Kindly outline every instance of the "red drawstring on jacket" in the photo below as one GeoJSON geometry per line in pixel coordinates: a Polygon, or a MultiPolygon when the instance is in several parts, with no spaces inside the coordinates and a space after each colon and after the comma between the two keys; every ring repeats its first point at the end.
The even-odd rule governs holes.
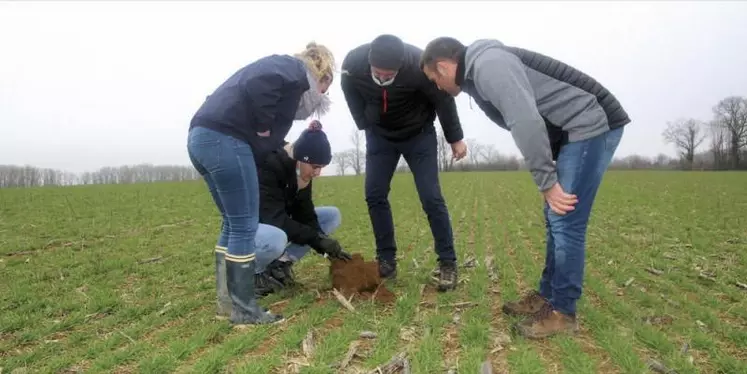
{"type": "Polygon", "coordinates": [[[386,113],[387,111],[387,92],[386,88],[383,88],[383,112],[386,113]]]}

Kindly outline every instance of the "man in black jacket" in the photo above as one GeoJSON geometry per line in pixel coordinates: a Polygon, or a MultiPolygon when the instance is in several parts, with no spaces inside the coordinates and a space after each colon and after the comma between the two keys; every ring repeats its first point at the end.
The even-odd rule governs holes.
{"type": "Polygon", "coordinates": [[[293,144],[286,143],[284,147],[270,153],[258,167],[260,199],[260,223],[256,238],[256,267],[255,284],[257,296],[264,296],[286,286],[290,286],[295,283],[291,269],[292,265],[307,253],[310,248],[330,259],[350,260],[350,255],[344,252],[338,241],[328,236],[338,227],[341,221],[340,211],[335,207],[315,207],[312,198],[312,179],[318,176],[322,168],[331,162],[331,151],[329,143],[319,121],[313,121],[309,128],[305,130],[293,144]]]}
{"type": "Polygon", "coordinates": [[[437,138],[433,122],[438,114],[446,140],[450,143],[454,158],[460,159],[465,156],[467,150],[453,97],[439,90],[418,67],[422,50],[412,45],[404,43],[394,35],[381,35],[369,43],[364,44],[349,52],[342,63],[341,86],[351,114],[359,130],[365,130],[366,140],[366,167],[365,194],[376,243],[380,275],[385,278],[396,279],[396,247],[391,209],[388,200],[391,180],[399,160],[402,155],[412,172],[423,209],[427,215],[434,240],[439,262],[439,291],[454,289],[457,283],[456,257],[449,213],[441,192],[438,175],[437,138]]]}

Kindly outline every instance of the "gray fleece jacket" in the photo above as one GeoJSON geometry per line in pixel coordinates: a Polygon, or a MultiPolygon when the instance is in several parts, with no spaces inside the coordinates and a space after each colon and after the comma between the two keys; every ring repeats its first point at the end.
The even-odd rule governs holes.
{"type": "Polygon", "coordinates": [[[541,191],[548,189],[558,182],[554,161],[564,144],[588,139],[629,123],[629,117],[615,97],[604,87],[591,77],[564,63],[538,53],[519,48],[506,46],[498,40],[482,39],[469,45],[458,63],[456,83],[472,98],[491,120],[503,128],[509,130],[525,160],[536,184],[541,191]]]}

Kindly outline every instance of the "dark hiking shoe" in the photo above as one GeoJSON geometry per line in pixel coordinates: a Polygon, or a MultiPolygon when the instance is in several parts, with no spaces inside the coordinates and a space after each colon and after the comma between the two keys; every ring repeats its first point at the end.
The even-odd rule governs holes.
{"type": "Polygon", "coordinates": [[[298,285],[295,279],[295,275],[292,268],[294,262],[288,261],[282,261],[274,260],[268,267],[268,272],[270,273],[271,277],[283,284],[286,287],[293,287],[298,285]]]}
{"type": "Polygon", "coordinates": [[[254,261],[244,262],[236,262],[226,259],[226,269],[227,287],[232,303],[232,308],[230,318],[231,323],[237,326],[246,325],[269,324],[283,321],[284,317],[280,314],[275,314],[267,310],[258,304],[256,300],[255,289],[255,269],[256,265],[254,261]]]}
{"type": "Polygon", "coordinates": [[[443,292],[449,290],[453,290],[456,286],[458,282],[458,275],[457,266],[455,261],[441,261],[439,265],[438,284],[438,291],[443,292]]]}
{"type": "Polygon", "coordinates": [[[396,260],[379,260],[378,262],[379,274],[382,279],[391,280],[395,280],[397,276],[397,267],[396,260]]]}
{"type": "Polygon", "coordinates": [[[232,305],[231,299],[229,295],[227,287],[225,257],[225,249],[216,246],[215,253],[215,266],[216,288],[216,314],[218,318],[223,319],[230,317],[231,313],[232,305]]]}
{"type": "Polygon", "coordinates": [[[537,313],[514,325],[514,329],[523,336],[530,339],[540,339],[563,333],[574,334],[578,332],[579,326],[575,316],[567,315],[556,310],[549,303],[545,303],[537,313]]]}
{"type": "Polygon", "coordinates": [[[513,316],[530,316],[539,312],[544,305],[549,304],[547,300],[536,291],[530,291],[521,299],[517,301],[505,303],[502,307],[502,310],[505,314],[513,316]]]}
{"type": "Polygon", "coordinates": [[[257,297],[263,297],[280,290],[284,287],[283,283],[273,277],[267,269],[266,271],[258,274],[254,274],[255,289],[255,293],[257,297]]]}

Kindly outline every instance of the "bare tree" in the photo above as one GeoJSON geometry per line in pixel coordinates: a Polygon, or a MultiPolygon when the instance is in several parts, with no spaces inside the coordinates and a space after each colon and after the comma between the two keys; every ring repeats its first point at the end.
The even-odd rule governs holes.
{"type": "Polygon", "coordinates": [[[729,151],[731,158],[732,168],[737,169],[740,165],[740,154],[741,148],[747,146],[747,98],[735,96],[730,96],[720,101],[713,109],[716,123],[720,124],[723,128],[727,130],[728,137],[729,151]]]}
{"type": "Polygon", "coordinates": [[[349,165],[348,163],[350,158],[348,152],[344,151],[345,152],[338,152],[333,154],[333,159],[336,165],[337,169],[337,174],[343,176],[344,176],[347,169],[349,165]]]}
{"type": "Polygon", "coordinates": [[[450,145],[446,139],[441,129],[437,126],[437,151],[439,163],[439,171],[447,171],[451,169],[453,164],[453,159],[451,156],[451,150],[450,145]]]}
{"type": "Polygon", "coordinates": [[[710,136],[710,149],[713,159],[713,168],[717,170],[725,169],[728,165],[728,160],[726,142],[728,135],[727,130],[717,121],[711,121],[708,125],[710,136]]]}
{"type": "Polygon", "coordinates": [[[705,139],[705,134],[701,133],[702,124],[698,121],[693,119],[680,119],[676,121],[668,123],[667,129],[662,134],[666,143],[674,144],[677,150],[685,161],[688,168],[692,168],[695,151],[705,139]]]}
{"type": "Polygon", "coordinates": [[[365,163],[365,145],[361,135],[361,131],[357,129],[353,129],[352,133],[350,138],[353,144],[353,149],[349,153],[350,158],[349,163],[353,169],[356,175],[360,175],[364,169],[365,163]]]}
{"type": "Polygon", "coordinates": [[[470,139],[466,142],[468,143],[470,148],[467,154],[468,159],[470,165],[475,166],[479,166],[482,150],[483,145],[479,143],[474,139],[470,139]]]}

